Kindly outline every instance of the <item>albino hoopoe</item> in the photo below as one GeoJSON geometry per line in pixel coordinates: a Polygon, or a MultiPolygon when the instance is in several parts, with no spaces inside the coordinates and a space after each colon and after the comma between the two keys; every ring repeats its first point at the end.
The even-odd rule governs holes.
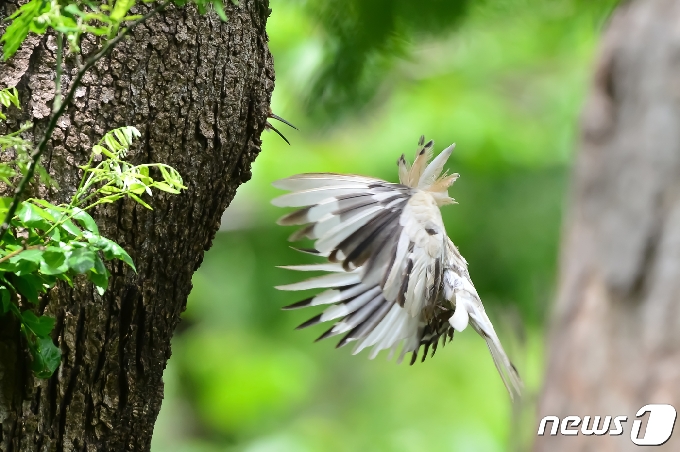
{"type": "Polygon", "coordinates": [[[334,325],[316,340],[344,333],[338,347],[357,340],[354,353],[373,346],[370,357],[374,358],[382,349],[390,349],[390,358],[403,342],[399,362],[406,353],[412,353],[411,364],[415,361],[420,348],[424,346],[423,361],[431,344],[434,354],[439,340],[451,339],[455,330],[463,331],[469,323],[486,341],[494,362],[511,397],[519,395],[522,384],[515,368],[508,358],[488,317],[467,271],[467,263],[446,233],[439,207],[456,202],[448,196],[448,188],[458,178],[458,174],[442,174],[443,167],[456,145],[449,146],[431,162],[434,143],[421,137],[413,166],[409,165],[403,155],[398,159],[399,184],[363,176],[326,173],[300,174],[274,182],[274,187],[292,191],[273,200],[274,205],[282,207],[303,207],[279,219],[280,225],[305,225],[289,239],[293,241],[306,237],[315,241],[315,249],[302,251],[325,257],[325,263],[281,267],[301,271],[327,271],[331,273],[300,282],[276,287],[281,290],[327,289],[317,295],[284,308],[289,309],[331,304],[319,315],[297,327],[302,328],[326,321],[335,321],[334,325]]]}

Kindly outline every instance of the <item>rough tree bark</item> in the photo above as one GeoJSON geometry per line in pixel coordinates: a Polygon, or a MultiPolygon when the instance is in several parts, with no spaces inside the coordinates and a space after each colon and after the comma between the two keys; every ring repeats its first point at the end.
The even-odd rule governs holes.
{"type": "MultiPolygon", "coordinates": [[[[268,0],[241,0],[239,7],[228,4],[228,23],[223,23],[212,13],[200,17],[193,8],[167,11],[138,28],[86,76],[73,105],[61,121],[43,161],[62,188],[47,195],[54,200],[65,200],[74,190],[80,174],[76,166],[86,162],[90,148],[106,130],[125,125],[135,125],[143,135],[129,157],[134,163],[161,162],[175,166],[183,176],[189,190],[177,196],[158,194],[146,199],[154,206],[153,212],[127,201],[98,209],[94,215],[103,234],[119,242],[131,255],[137,266],[138,274],[117,261],[109,267],[113,274],[108,291],[101,298],[85,280],[78,280],[73,288],[58,285],[41,307],[58,319],[53,337],[64,354],[61,366],[50,380],[34,380],[16,325],[0,324],[0,451],[149,451],[153,427],[163,399],[162,374],[170,354],[170,340],[191,289],[191,278],[219,227],[220,217],[240,184],[250,178],[250,165],[260,150],[260,135],[265,125],[274,79],[265,26],[269,13],[268,0]]],[[[9,120],[12,129],[25,119],[34,120],[38,132],[44,127],[53,96],[55,38],[32,38],[10,62],[0,65],[0,87],[17,86],[24,109],[9,120]]],[[[0,20],[16,9],[16,1],[0,2],[0,20]]],[[[87,40],[82,45],[87,54],[97,45],[87,40]]],[[[66,85],[73,62],[67,62],[66,85]]]]}
{"type": "MultiPolygon", "coordinates": [[[[593,85],[582,119],[582,138],[575,171],[570,211],[565,226],[558,294],[548,353],[549,363],[538,416],[595,415],[628,415],[623,436],[539,436],[533,450],[556,452],[645,450],[631,443],[630,434],[633,420],[638,409],[649,403],[669,403],[680,409],[680,226],[680,26],[680,0],[636,0],[622,5],[615,13],[604,35],[593,85]]],[[[665,446],[653,450],[680,450],[680,435],[676,433],[665,446]]]]}

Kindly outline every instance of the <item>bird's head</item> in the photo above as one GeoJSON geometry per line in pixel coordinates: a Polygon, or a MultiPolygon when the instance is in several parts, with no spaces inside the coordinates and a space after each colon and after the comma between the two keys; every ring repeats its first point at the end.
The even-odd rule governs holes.
{"type": "Polygon", "coordinates": [[[398,161],[400,183],[404,185],[431,193],[439,206],[450,204],[454,204],[455,200],[448,195],[448,189],[455,181],[460,176],[456,173],[448,175],[445,171],[442,175],[444,165],[450,156],[455,147],[455,143],[448,147],[429,163],[432,158],[434,142],[431,140],[424,144],[424,136],[421,136],[413,165],[410,165],[406,160],[403,154],[398,161]]]}

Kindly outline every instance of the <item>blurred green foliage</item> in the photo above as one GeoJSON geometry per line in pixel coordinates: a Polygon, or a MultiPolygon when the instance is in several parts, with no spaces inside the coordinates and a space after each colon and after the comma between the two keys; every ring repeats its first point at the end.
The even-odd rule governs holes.
{"type": "Polygon", "coordinates": [[[616,2],[609,0],[594,2],[587,0],[560,1],[552,0],[540,3],[529,0],[440,0],[413,1],[409,0],[327,0],[304,2],[306,11],[320,27],[323,42],[322,57],[311,87],[308,91],[305,104],[306,110],[320,120],[329,121],[368,103],[400,60],[411,57],[414,49],[419,41],[449,36],[463,19],[467,19],[469,10],[474,9],[472,16],[481,9],[496,16],[502,28],[523,18],[516,13],[521,9],[530,14],[533,7],[543,9],[533,17],[542,16],[542,25],[533,32],[548,35],[546,39],[533,40],[530,46],[522,46],[521,51],[536,51],[538,46],[545,45],[548,51],[552,45],[564,45],[564,40],[550,39],[550,35],[565,30],[561,25],[566,9],[588,10],[597,21],[606,15],[616,2]]]}
{"type": "Polygon", "coordinates": [[[153,452],[170,451],[467,451],[526,450],[535,433],[533,410],[542,374],[543,326],[554,289],[559,235],[571,159],[576,144],[578,113],[586,92],[599,33],[616,1],[554,0],[509,0],[473,2],[420,2],[410,11],[410,2],[340,2],[272,0],[268,30],[278,78],[272,110],[299,127],[301,132],[282,129],[293,145],[288,147],[275,133],[265,133],[263,151],[253,166],[253,179],[242,187],[224,216],[223,227],[194,278],[194,285],[166,373],[166,397],[156,429],[153,452]],[[437,151],[454,141],[458,146],[447,166],[462,175],[449,192],[460,204],[443,208],[447,232],[469,262],[470,274],[527,386],[522,405],[514,411],[481,337],[466,330],[424,364],[405,365],[334,349],[334,342],[311,343],[325,329],[293,331],[293,327],[317,313],[310,311],[280,312],[280,307],[298,300],[294,294],[278,292],[272,288],[300,278],[274,265],[311,262],[314,258],[291,251],[285,241],[292,231],[273,224],[284,212],[268,203],[278,192],[270,182],[299,172],[322,171],[359,173],[396,181],[396,161],[401,152],[411,154],[421,133],[436,140],[437,151]],[[324,80],[325,93],[311,110],[306,103],[319,80],[324,80]],[[343,77],[376,78],[343,93],[343,77]],[[353,48],[351,40],[366,40],[353,48]],[[333,60],[348,54],[349,61],[333,60]]]}
{"type": "Polygon", "coordinates": [[[324,55],[321,67],[308,96],[306,105],[309,111],[319,114],[326,114],[331,119],[344,109],[364,105],[393,65],[396,58],[408,55],[412,35],[433,36],[450,30],[464,14],[470,0],[435,0],[423,2],[415,2],[411,0],[333,0],[308,2],[308,10],[318,21],[324,31],[324,55]]]}

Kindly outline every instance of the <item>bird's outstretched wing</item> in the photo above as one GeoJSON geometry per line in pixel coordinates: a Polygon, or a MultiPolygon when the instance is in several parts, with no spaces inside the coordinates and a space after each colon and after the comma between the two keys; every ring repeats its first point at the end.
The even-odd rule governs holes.
{"type": "Polygon", "coordinates": [[[382,349],[391,349],[392,353],[405,341],[400,356],[413,351],[413,362],[420,347],[436,346],[441,336],[450,338],[454,332],[447,320],[453,313],[452,305],[443,299],[443,272],[447,257],[446,234],[439,209],[433,196],[408,186],[360,176],[323,173],[298,175],[275,182],[274,186],[293,192],[276,198],[273,202],[277,206],[303,208],[279,219],[281,225],[303,225],[291,238],[295,240],[305,237],[315,240],[315,249],[309,251],[327,258],[327,262],[319,265],[284,267],[295,270],[326,270],[330,274],[277,288],[284,290],[328,289],[320,294],[293,305],[288,308],[333,304],[322,313],[299,327],[334,320],[338,322],[320,338],[346,333],[339,346],[358,340],[355,353],[372,346],[372,358],[382,349]]]}

